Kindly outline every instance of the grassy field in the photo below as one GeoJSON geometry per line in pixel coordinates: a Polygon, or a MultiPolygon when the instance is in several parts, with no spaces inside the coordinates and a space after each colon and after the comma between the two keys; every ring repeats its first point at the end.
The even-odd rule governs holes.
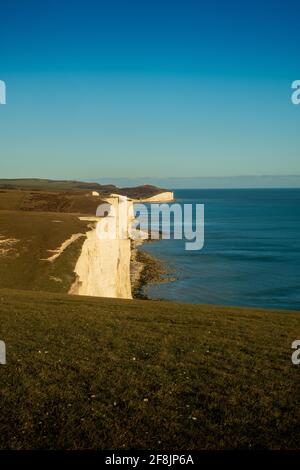
{"type": "Polygon", "coordinates": [[[133,300],[129,301],[75,297],[60,294],[25,292],[1,289],[0,294],[0,339],[7,343],[7,365],[0,367],[0,449],[120,449],[140,448],[155,449],[300,448],[300,369],[291,364],[291,344],[300,334],[300,317],[298,312],[277,312],[239,308],[183,305],[167,302],[133,300]]]}
{"type": "Polygon", "coordinates": [[[86,234],[88,222],[79,220],[79,217],[71,214],[10,211],[0,211],[0,287],[61,292],[67,292],[74,280],[73,271],[85,238],[81,237],[75,241],[57,258],[53,262],[45,261],[54,254],[52,250],[58,249],[64,241],[70,238],[74,234],[79,233],[86,234]]]}
{"type": "Polygon", "coordinates": [[[77,191],[83,194],[95,190],[101,194],[106,196],[112,193],[119,193],[134,198],[147,198],[158,194],[167,190],[151,185],[146,185],[134,187],[119,188],[114,185],[103,185],[93,182],[86,182],[67,180],[59,180],[39,179],[30,178],[26,179],[0,179],[0,190],[37,190],[49,192],[58,191],[70,192],[71,191],[77,191]]]}
{"type": "Polygon", "coordinates": [[[101,185],[97,183],[93,182],[85,182],[73,180],[56,180],[33,178],[21,178],[19,179],[0,179],[0,188],[9,189],[20,189],[54,191],[62,191],[79,190],[84,191],[113,189],[116,187],[113,185],[101,185]]]}
{"type": "MultiPolygon", "coordinates": [[[[73,271],[85,238],[83,236],[74,241],[59,257],[52,262],[47,261],[62,244],[74,234],[80,234],[85,235],[88,229],[88,222],[79,220],[79,216],[95,216],[98,205],[102,202],[100,197],[94,197],[88,192],[71,189],[67,191],[55,191],[35,190],[29,189],[0,189],[0,288],[28,289],[41,291],[68,292],[75,277],[73,271]]],[[[45,180],[36,180],[38,185],[45,184],[45,180]]],[[[30,180],[24,180],[24,184],[29,184],[30,180]]],[[[67,182],[70,186],[72,182],[67,182]]]]}
{"type": "Polygon", "coordinates": [[[69,213],[91,215],[95,216],[98,205],[102,202],[101,197],[95,197],[90,194],[85,194],[81,192],[69,191],[70,192],[48,191],[4,190],[0,190],[0,211],[4,210],[25,211],[46,212],[69,213]]]}

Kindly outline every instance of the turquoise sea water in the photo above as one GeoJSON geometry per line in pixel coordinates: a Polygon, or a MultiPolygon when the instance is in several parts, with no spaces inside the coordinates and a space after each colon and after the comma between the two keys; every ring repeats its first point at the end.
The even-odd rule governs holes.
{"type": "Polygon", "coordinates": [[[208,303],[229,305],[252,306],[300,310],[300,189],[244,189],[208,190],[190,189],[188,190],[175,190],[176,203],[203,203],[205,207],[205,243],[202,251],[185,251],[185,240],[163,240],[144,244],[142,249],[167,262],[176,274],[177,280],[173,282],[147,286],[146,291],[149,297],[196,303],[208,303]]]}

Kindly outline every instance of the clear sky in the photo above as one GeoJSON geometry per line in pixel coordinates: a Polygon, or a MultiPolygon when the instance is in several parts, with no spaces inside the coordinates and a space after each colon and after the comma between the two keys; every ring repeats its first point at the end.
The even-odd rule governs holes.
{"type": "Polygon", "coordinates": [[[0,177],[91,178],[133,176],[216,176],[265,174],[282,175],[300,174],[300,106],[291,105],[291,82],[300,78],[300,1],[235,1],[99,0],[71,1],[51,0],[11,0],[0,4],[0,78],[7,84],[7,104],[0,107],[0,177]]]}

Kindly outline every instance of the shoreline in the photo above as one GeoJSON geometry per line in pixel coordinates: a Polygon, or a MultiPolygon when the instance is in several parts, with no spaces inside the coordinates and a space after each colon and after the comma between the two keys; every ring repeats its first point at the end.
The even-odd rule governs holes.
{"type": "Polygon", "coordinates": [[[150,298],[145,291],[146,287],[151,284],[158,284],[166,282],[172,282],[176,279],[174,276],[170,277],[172,270],[167,264],[167,263],[155,257],[146,251],[138,250],[145,243],[150,243],[152,240],[147,240],[143,241],[132,241],[131,270],[131,274],[132,294],[134,299],[155,300],[150,298]]]}
{"type": "MultiPolygon", "coordinates": [[[[134,216],[133,201],[114,194],[106,200],[111,206],[116,216],[116,227],[126,227],[125,237],[121,237],[117,230],[117,235],[114,239],[99,238],[97,232],[102,233],[106,232],[111,220],[109,213],[103,217],[79,217],[80,219],[92,222],[88,225],[81,251],[74,268],[75,279],[69,289],[68,293],[74,295],[131,299],[135,298],[148,299],[144,291],[147,284],[166,282],[165,277],[169,271],[163,261],[159,260],[148,253],[138,249],[145,242],[151,242],[143,239],[131,240],[129,231],[129,227],[134,216]]],[[[170,197],[170,193],[165,193],[159,198],[170,197]]]]}

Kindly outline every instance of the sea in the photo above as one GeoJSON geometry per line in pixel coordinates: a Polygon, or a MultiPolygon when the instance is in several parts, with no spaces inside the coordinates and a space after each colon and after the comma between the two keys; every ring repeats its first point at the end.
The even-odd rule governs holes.
{"type": "Polygon", "coordinates": [[[198,251],[187,251],[184,246],[187,240],[163,239],[143,244],[141,249],[166,263],[170,273],[171,282],[166,282],[149,285],[144,289],[149,298],[201,304],[212,304],[260,307],[276,309],[300,310],[300,189],[180,189],[174,190],[176,202],[181,205],[188,204],[204,204],[204,247],[198,251]]]}

